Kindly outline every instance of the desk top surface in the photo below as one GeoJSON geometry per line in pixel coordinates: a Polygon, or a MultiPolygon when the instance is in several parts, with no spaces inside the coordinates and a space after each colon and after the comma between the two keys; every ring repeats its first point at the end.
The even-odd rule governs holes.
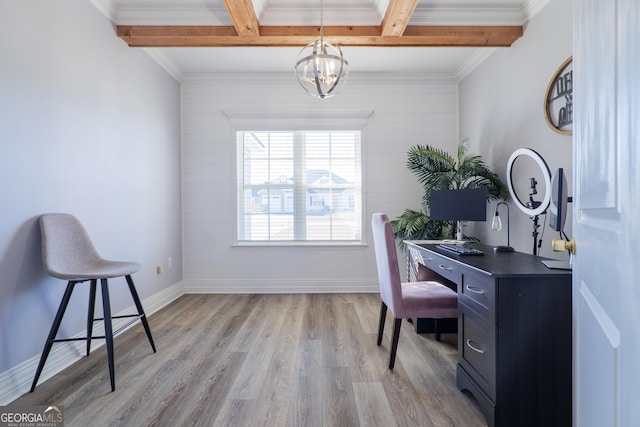
{"type": "Polygon", "coordinates": [[[519,252],[494,252],[493,247],[491,246],[473,243],[466,244],[466,246],[479,249],[483,251],[483,255],[456,255],[445,250],[438,248],[436,243],[422,243],[418,241],[405,241],[406,244],[415,248],[432,252],[447,258],[464,266],[468,266],[481,271],[495,277],[515,277],[530,276],[563,277],[571,276],[571,270],[549,269],[540,261],[547,258],[519,252]]]}

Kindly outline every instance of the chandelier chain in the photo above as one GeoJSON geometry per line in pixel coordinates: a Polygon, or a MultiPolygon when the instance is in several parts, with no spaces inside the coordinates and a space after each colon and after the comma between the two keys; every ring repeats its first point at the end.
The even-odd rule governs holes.
{"type": "Polygon", "coordinates": [[[323,0],[321,0],[320,3],[320,35],[321,45],[323,41],[324,30],[323,27],[324,27],[323,22],[323,0]]]}

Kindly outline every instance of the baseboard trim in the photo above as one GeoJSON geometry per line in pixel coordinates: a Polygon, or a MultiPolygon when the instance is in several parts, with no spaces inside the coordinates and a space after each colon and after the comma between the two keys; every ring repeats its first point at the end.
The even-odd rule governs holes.
{"type": "Polygon", "coordinates": [[[291,293],[372,293],[379,292],[379,287],[377,279],[335,280],[307,280],[285,279],[264,279],[252,281],[244,279],[242,280],[225,279],[221,280],[183,280],[185,294],[200,294],[204,293],[221,294],[268,294],[291,293]]]}
{"type": "MultiPolygon", "coordinates": [[[[35,356],[23,362],[0,375],[0,405],[7,405],[29,391],[40,357],[40,353],[35,356]]],[[[86,345],[84,341],[71,341],[65,345],[59,344],[53,346],[39,380],[40,384],[55,375],[85,356],[86,345]]],[[[166,306],[184,294],[183,282],[179,282],[141,301],[146,313],[149,316],[166,306]]],[[[134,304],[114,315],[122,315],[136,313],[134,304]]],[[[105,344],[103,340],[96,340],[94,346],[92,341],[93,352],[105,344]]],[[[101,322],[96,322],[95,326],[97,334],[104,335],[101,322]]],[[[114,329],[118,327],[116,320],[113,321],[114,329]]],[[[80,333],[75,337],[83,337],[86,333],[80,333]]],[[[121,320],[124,324],[127,320],[121,320]]],[[[132,327],[139,323],[135,323],[132,327]]]]}

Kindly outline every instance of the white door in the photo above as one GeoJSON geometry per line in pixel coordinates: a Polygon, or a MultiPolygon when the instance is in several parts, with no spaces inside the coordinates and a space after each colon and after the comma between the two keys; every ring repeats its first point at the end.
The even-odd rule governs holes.
{"type": "Polygon", "coordinates": [[[640,259],[637,248],[640,240],[640,0],[574,0],[574,43],[574,187],[573,228],[577,249],[574,259],[573,282],[574,336],[574,426],[640,426],[640,259]]]}

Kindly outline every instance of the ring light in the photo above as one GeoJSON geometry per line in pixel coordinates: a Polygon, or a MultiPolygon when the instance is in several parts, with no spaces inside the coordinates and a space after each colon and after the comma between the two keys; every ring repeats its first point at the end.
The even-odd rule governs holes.
{"type": "Polygon", "coordinates": [[[545,161],[538,153],[531,149],[527,148],[520,148],[513,152],[509,159],[507,167],[508,187],[510,195],[520,210],[530,216],[536,216],[544,213],[549,206],[551,195],[551,176],[550,171],[545,161]],[[542,172],[545,186],[544,198],[539,206],[535,208],[531,208],[522,202],[518,197],[514,189],[513,180],[513,165],[516,159],[521,156],[527,156],[533,159],[537,164],[542,172]]]}

